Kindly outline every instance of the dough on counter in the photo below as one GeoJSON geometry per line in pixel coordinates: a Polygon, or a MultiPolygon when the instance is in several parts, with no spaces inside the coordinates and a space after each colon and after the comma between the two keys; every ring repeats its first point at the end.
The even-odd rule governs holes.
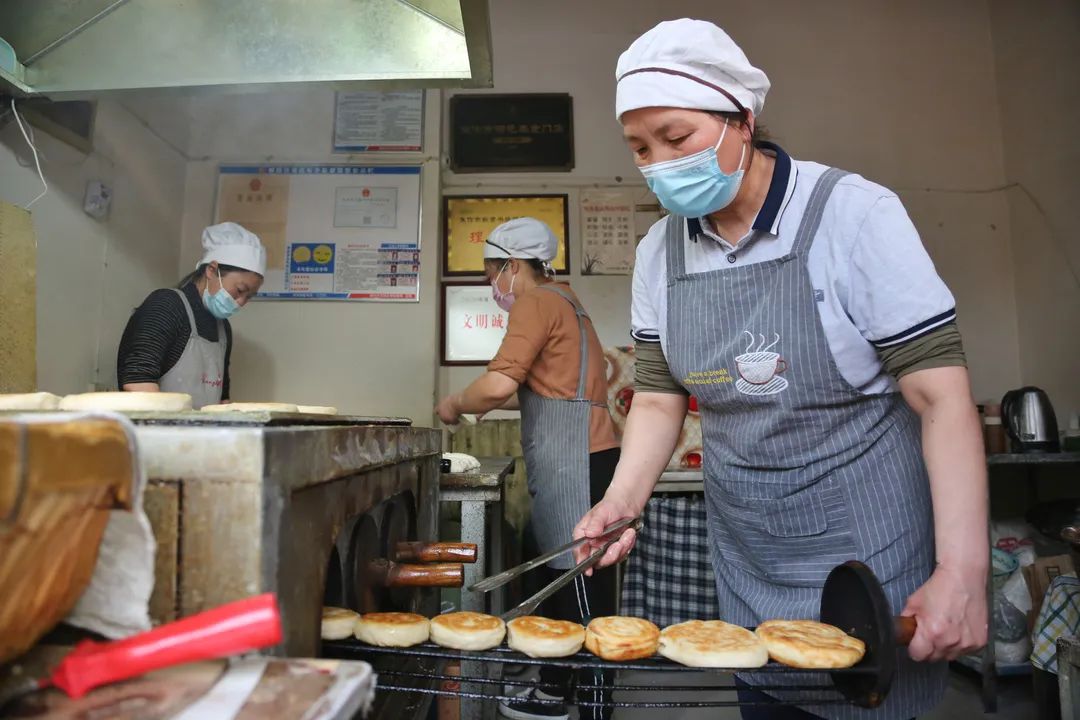
{"type": "Polygon", "coordinates": [[[442,458],[450,461],[451,464],[450,473],[463,473],[478,469],[481,463],[474,457],[469,454],[449,452],[443,453],[442,458]]]}
{"type": "Polygon", "coordinates": [[[431,620],[431,640],[443,647],[461,650],[486,650],[496,647],[502,642],[506,632],[505,623],[501,618],[486,614],[468,611],[459,611],[439,615],[431,620]]]}
{"type": "Polygon", "coordinates": [[[338,415],[338,408],[331,406],[301,405],[297,405],[298,413],[309,414],[338,415]]]}
{"type": "Polygon", "coordinates": [[[192,409],[192,399],[190,395],[182,393],[160,392],[92,392],[65,396],[59,403],[59,409],[64,410],[135,412],[180,412],[192,409]]]}
{"type": "Polygon", "coordinates": [[[219,404],[204,406],[201,410],[204,412],[271,412],[294,413],[298,413],[298,406],[294,404],[270,402],[235,402],[233,403],[219,404]]]}
{"type": "Polygon", "coordinates": [[[368,644],[383,647],[409,647],[428,641],[431,624],[427,618],[414,613],[396,612],[373,612],[364,614],[356,621],[354,632],[356,638],[368,644]]]}
{"type": "Polygon", "coordinates": [[[579,624],[571,621],[557,620],[536,616],[522,616],[514,619],[507,623],[507,640],[509,647],[534,658],[554,658],[574,655],[582,648],[585,637],[585,628],[579,624]]]}
{"type": "Polygon", "coordinates": [[[621,661],[651,657],[657,651],[660,634],[659,628],[651,622],[640,618],[624,616],[608,616],[593,619],[586,628],[585,647],[591,652],[604,660],[621,661]]]}
{"type": "Polygon", "coordinates": [[[0,394],[0,410],[54,410],[58,408],[61,400],[59,396],[46,392],[35,392],[37,393],[13,394],[0,394]]]}
{"type": "Polygon", "coordinates": [[[836,627],[815,621],[803,620],[771,620],[760,624],[754,632],[762,639],[772,659],[792,667],[807,669],[839,669],[851,667],[861,660],[865,652],[865,644],[836,627]]]}
{"type": "Polygon", "coordinates": [[[321,631],[321,639],[326,640],[338,640],[350,637],[354,634],[355,625],[360,616],[357,612],[345,608],[325,606],[322,608],[321,631]]]}
{"type": "Polygon", "coordinates": [[[659,654],[687,666],[721,668],[758,668],[768,663],[769,655],[764,643],[750,630],[718,620],[705,621],[693,620],[666,627],[660,634],[659,654]]]}

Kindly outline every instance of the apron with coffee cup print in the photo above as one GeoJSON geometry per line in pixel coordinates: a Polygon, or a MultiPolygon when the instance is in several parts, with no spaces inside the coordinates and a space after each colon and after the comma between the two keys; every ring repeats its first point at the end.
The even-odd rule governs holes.
{"type": "MultiPolygon", "coordinates": [[[[665,355],[674,378],[697,398],[702,422],[708,537],[722,619],[751,628],[768,619],[817,619],[823,582],[832,567],[855,558],[868,564],[882,582],[894,613],[900,613],[908,597],[928,579],[935,561],[931,496],[921,449],[920,421],[898,392],[866,396],[850,385],[838,370],[820,322],[806,260],[835,183],[846,173],[830,168],[816,183],[789,255],[773,260],[693,274],[686,273],[686,219],[672,216],[666,226],[668,325],[665,355]]],[[[945,664],[913,663],[902,648],[892,689],[883,706],[873,711],[848,706],[800,705],[827,718],[905,719],[933,708],[945,690],[945,664]]],[[[748,673],[744,679],[761,686],[828,684],[822,675],[779,676],[748,673]]],[[[791,700],[791,691],[777,695],[791,700]]]]}
{"type": "MultiPolygon", "coordinates": [[[[579,380],[574,398],[566,399],[545,397],[533,392],[523,382],[518,392],[521,415],[521,439],[528,489],[532,498],[532,525],[539,549],[543,553],[570,542],[575,525],[590,508],[590,420],[593,403],[585,394],[589,358],[586,320],[588,316],[583,308],[571,295],[555,287],[539,286],[537,290],[554,292],[572,305],[577,318],[580,337],[579,380]]],[[[547,563],[552,568],[567,569],[574,565],[570,554],[564,554],[547,563]]]]}

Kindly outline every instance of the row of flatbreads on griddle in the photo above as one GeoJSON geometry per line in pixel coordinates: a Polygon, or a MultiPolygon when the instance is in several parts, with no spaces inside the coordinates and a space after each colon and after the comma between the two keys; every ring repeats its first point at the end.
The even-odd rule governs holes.
{"type": "Polygon", "coordinates": [[[387,647],[409,647],[429,640],[441,646],[461,650],[486,650],[500,645],[505,637],[510,648],[533,657],[564,657],[577,653],[583,647],[605,660],[626,661],[660,655],[691,667],[754,668],[763,666],[771,659],[796,668],[833,669],[850,667],[861,660],[866,650],[863,642],[830,625],[812,621],[773,620],[763,623],[754,631],[718,620],[705,621],[693,620],[661,629],[645,619],[621,616],[596,617],[586,628],[577,623],[534,616],[519,617],[505,624],[500,618],[475,612],[450,612],[430,620],[414,613],[370,613],[363,615],[340,608],[323,608],[323,639],[342,639],[353,635],[365,643],[387,647]]]}
{"type": "MultiPolygon", "coordinates": [[[[44,410],[144,412],[183,412],[192,410],[192,397],[184,393],[156,392],[95,392],[70,395],[62,397],[46,392],[18,394],[0,394],[0,410],[21,410],[25,411],[44,410]]],[[[201,410],[205,412],[274,412],[335,415],[339,412],[336,407],[267,402],[237,402],[205,406],[201,410]]]]}

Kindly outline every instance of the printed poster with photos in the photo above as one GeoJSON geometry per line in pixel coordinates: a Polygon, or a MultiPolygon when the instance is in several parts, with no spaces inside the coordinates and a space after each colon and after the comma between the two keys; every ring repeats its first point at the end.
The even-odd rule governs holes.
{"type": "Polygon", "coordinates": [[[446,276],[479,275],[484,273],[483,260],[484,244],[491,231],[504,222],[521,217],[533,217],[547,224],[559,240],[557,255],[552,263],[557,273],[569,273],[568,232],[568,195],[552,195],[470,196],[444,196],[444,226],[443,269],[446,276]]]}
{"type": "Polygon", "coordinates": [[[266,165],[226,165],[220,167],[215,222],[234,221],[258,235],[267,250],[267,274],[258,297],[271,299],[417,302],[419,297],[420,257],[420,166],[386,166],[270,164],[266,165]]]}
{"type": "Polygon", "coordinates": [[[506,332],[508,314],[494,302],[491,284],[484,282],[443,282],[442,287],[441,360],[443,365],[484,365],[495,356],[506,332]]]}
{"type": "Polygon", "coordinates": [[[583,275],[627,275],[632,273],[634,264],[636,247],[635,211],[635,191],[622,189],[614,190],[582,190],[580,197],[583,275]]]}

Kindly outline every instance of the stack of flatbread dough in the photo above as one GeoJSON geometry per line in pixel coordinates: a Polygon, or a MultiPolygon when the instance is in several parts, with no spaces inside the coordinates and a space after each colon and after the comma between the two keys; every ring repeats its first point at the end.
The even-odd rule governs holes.
{"type": "MultiPolygon", "coordinates": [[[[18,394],[0,394],[0,411],[15,410],[25,411],[46,410],[138,412],[183,412],[192,410],[192,397],[183,393],[157,392],[95,392],[70,395],[63,397],[45,392],[18,394]]],[[[337,407],[269,402],[237,402],[206,406],[201,409],[206,412],[274,412],[331,415],[338,415],[337,407]]]]}

